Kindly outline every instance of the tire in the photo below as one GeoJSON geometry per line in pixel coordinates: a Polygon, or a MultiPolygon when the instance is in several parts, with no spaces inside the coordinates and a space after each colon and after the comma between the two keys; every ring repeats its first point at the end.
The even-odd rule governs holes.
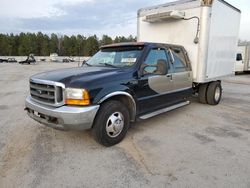
{"type": "Polygon", "coordinates": [[[129,127],[130,121],[129,112],[128,110],[121,102],[117,101],[109,101],[103,104],[102,104],[100,109],[95,119],[93,127],[92,132],[96,141],[105,146],[108,147],[115,145],[122,141],[126,134],[129,127]]]}
{"type": "Polygon", "coordinates": [[[207,92],[207,100],[208,104],[212,105],[216,105],[219,104],[220,100],[221,100],[222,90],[221,83],[219,82],[211,82],[208,87],[207,92]]]}
{"type": "Polygon", "coordinates": [[[203,104],[207,104],[207,94],[208,84],[203,84],[199,86],[198,96],[199,102],[203,104]]]}

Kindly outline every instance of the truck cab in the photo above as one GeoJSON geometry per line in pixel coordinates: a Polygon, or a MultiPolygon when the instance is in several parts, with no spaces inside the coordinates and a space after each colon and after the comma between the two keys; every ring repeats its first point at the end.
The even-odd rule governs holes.
{"type": "Polygon", "coordinates": [[[95,55],[81,67],[54,71],[39,74],[35,75],[30,78],[30,95],[26,100],[26,109],[30,117],[35,120],[52,128],[63,130],[78,130],[93,129],[94,135],[100,143],[106,146],[111,146],[121,141],[125,135],[130,123],[139,120],[146,119],[167,111],[189,104],[188,97],[193,93],[192,82],[192,70],[187,53],[182,46],[156,43],[124,43],[105,46],[101,47],[100,51],[95,55]]]}

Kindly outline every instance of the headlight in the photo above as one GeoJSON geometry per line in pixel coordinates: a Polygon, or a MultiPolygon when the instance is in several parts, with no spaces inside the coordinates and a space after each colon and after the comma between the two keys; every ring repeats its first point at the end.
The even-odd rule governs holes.
{"type": "Polygon", "coordinates": [[[90,99],[88,91],[84,89],[67,88],[65,90],[65,94],[66,98],[65,103],[69,105],[83,105],[83,106],[91,104],[90,103],[90,99]]]}

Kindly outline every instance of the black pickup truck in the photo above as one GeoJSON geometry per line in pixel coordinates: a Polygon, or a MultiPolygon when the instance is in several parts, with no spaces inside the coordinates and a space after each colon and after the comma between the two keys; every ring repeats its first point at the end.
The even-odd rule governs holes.
{"type": "MultiPolygon", "coordinates": [[[[43,124],[56,129],[65,130],[79,130],[92,129],[95,137],[98,142],[106,146],[111,146],[120,142],[125,136],[131,122],[139,120],[143,120],[154,116],[189,104],[188,97],[194,93],[198,92],[192,80],[192,73],[191,64],[185,50],[182,46],[153,43],[125,43],[121,44],[114,44],[101,47],[100,51],[89,60],[82,67],[65,69],[42,73],[35,75],[30,78],[30,95],[26,99],[26,109],[30,117],[43,124]]],[[[219,103],[221,96],[221,87],[219,82],[214,82],[211,87],[214,91],[212,97],[206,99],[207,103],[215,105],[219,103]]]]}

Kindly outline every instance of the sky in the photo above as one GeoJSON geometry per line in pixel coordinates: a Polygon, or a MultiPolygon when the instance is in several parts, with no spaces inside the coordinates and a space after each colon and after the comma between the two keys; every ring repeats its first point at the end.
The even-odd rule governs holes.
{"type": "MultiPolygon", "coordinates": [[[[52,33],[56,33],[61,35],[65,34],[69,35],[74,34],[81,34],[87,36],[95,34],[99,36],[106,34],[113,37],[116,36],[128,36],[131,34],[136,37],[136,24],[137,10],[141,8],[153,5],[161,4],[169,2],[174,0],[107,0],[103,1],[99,0],[1,0],[0,5],[0,33],[14,33],[16,34],[22,32],[36,32],[41,31],[48,34],[52,33]]],[[[240,40],[250,40],[250,0],[228,0],[226,1],[239,8],[242,12],[240,34],[240,40]]]]}

